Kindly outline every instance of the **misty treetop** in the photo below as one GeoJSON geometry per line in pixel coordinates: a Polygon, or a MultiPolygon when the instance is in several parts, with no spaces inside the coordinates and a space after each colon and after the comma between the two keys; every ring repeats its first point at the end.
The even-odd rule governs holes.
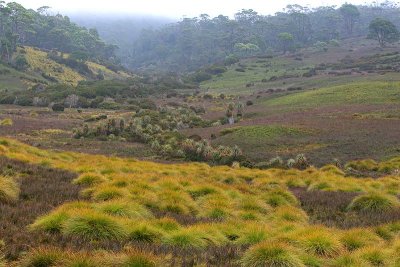
{"type": "Polygon", "coordinates": [[[389,21],[396,27],[400,26],[400,10],[396,4],[389,1],[383,3],[358,6],[346,3],[340,7],[332,6],[325,6],[312,9],[298,5],[288,5],[286,9],[273,15],[263,16],[252,10],[242,10],[234,15],[233,19],[222,15],[212,18],[208,14],[203,14],[195,18],[185,18],[176,23],[169,24],[157,30],[151,29],[143,30],[135,43],[131,57],[125,63],[136,68],[160,68],[181,71],[194,70],[205,65],[223,61],[231,56],[246,57],[254,55],[266,54],[273,51],[280,51],[284,52],[311,45],[320,42],[329,42],[337,39],[353,37],[367,36],[370,30],[369,25],[375,18],[382,17],[389,21]]]}
{"type": "Polygon", "coordinates": [[[27,9],[15,2],[6,3],[0,0],[0,54],[3,61],[9,62],[18,45],[26,45],[51,50],[56,50],[67,53],[79,52],[89,58],[107,60],[113,59],[115,51],[117,47],[112,45],[108,45],[100,39],[98,32],[94,29],[88,29],[81,27],[76,24],[71,22],[67,16],[58,15],[50,15],[48,12],[49,7],[42,7],[35,11],[31,9],[27,9]]]}

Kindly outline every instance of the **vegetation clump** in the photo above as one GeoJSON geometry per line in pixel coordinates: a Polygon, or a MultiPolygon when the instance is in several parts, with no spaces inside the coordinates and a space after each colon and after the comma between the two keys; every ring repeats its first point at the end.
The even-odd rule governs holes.
{"type": "Polygon", "coordinates": [[[400,207],[400,202],[397,197],[376,193],[367,194],[361,195],[353,199],[352,203],[348,207],[349,210],[364,212],[385,212],[400,207]]]}
{"type": "Polygon", "coordinates": [[[286,244],[283,243],[267,241],[268,242],[261,243],[250,248],[245,254],[242,260],[241,259],[242,266],[248,267],[259,266],[284,267],[303,267],[305,266],[295,251],[286,244]]]}
{"type": "Polygon", "coordinates": [[[19,193],[19,187],[18,185],[13,178],[0,175],[0,202],[4,202],[15,201],[18,199],[19,193]]]}

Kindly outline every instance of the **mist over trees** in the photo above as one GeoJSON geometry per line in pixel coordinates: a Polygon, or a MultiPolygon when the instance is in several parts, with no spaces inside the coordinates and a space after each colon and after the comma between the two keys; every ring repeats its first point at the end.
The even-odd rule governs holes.
{"type": "MultiPolygon", "coordinates": [[[[58,14],[56,15],[50,15],[48,11],[49,7],[42,7],[37,10],[27,9],[15,2],[6,3],[0,0],[0,54],[2,60],[9,63],[18,45],[24,45],[37,47],[42,49],[55,50],[67,53],[79,53],[89,58],[104,60],[115,60],[115,50],[118,48],[114,45],[109,45],[102,41],[96,29],[87,29],[71,22],[69,17],[58,14]]],[[[23,59],[19,59],[18,64],[23,64],[23,59]]]]}
{"type": "Polygon", "coordinates": [[[232,56],[242,57],[260,54],[267,54],[274,51],[286,52],[323,42],[325,43],[334,42],[342,38],[365,37],[370,33],[370,22],[377,18],[383,18],[393,24],[395,28],[400,26],[400,8],[394,3],[387,1],[381,4],[374,4],[358,6],[347,4],[339,7],[333,6],[325,6],[311,9],[298,5],[289,5],[284,10],[273,15],[264,16],[253,10],[240,10],[232,19],[226,16],[220,15],[213,18],[206,14],[193,18],[185,18],[176,23],[169,24],[157,29],[151,28],[143,30],[128,53],[129,57],[125,57],[125,63],[132,68],[161,69],[180,71],[190,71],[205,65],[223,61],[232,56]]]}
{"type": "Polygon", "coordinates": [[[102,14],[98,15],[92,14],[83,13],[79,14],[70,14],[71,21],[87,28],[93,28],[97,29],[100,36],[107,43],[117,45],[118,47],[116,54],[123,64],[128,63],[129,59],[133,52],[134,44],[139,37],[143,29],[158,29],[166,24],[174,22],[172,19],[160,17],[155,17],[143,15],[136,15],[128,16],[130,15],[102,14]]]}

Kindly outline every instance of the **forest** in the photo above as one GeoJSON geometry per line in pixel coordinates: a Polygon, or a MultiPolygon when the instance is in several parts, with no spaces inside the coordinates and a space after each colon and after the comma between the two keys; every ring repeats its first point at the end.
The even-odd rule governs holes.
{"type": "Polygon", "coordinates": [[[0,52],[2,60],[11,64],[13,53],[15,52],[18,45],[32,46],[49,50],[55,50],[67,53],[73,53],[79,59],[85,59],[89,58],[103,60],[116,60],[115,53],[117,46],[108,44],[102,41],[96,29],[88,29],[81,27],[74,23],[67,17],[59,14],[55,15],[50,15],[49,8],[51,7],[43,6],[36,11],[24,8],[23,6],[15,2],[10,2],[6,4],[4,1],[0,1],[0,12],[1,16],[0,23],[0,39],[1,41],[0,52]]]}
{"type": "Polygon", "coordinates": [[[172,69],[178,71],[192,71],[202,66],[224,61],[232,56],[243,57],[270,54],[277,50],[284,52],[314,45],[322,47],[326,46],[330,43],[337,43],[339,39],[354,37],[367,36],[369,31],[369,23],[376,18],[383,18],[391,22],[396,26],[400,27],[400,8],[393,2],[387,1],[381,4],[376,4],[356,6],[351,4],[346,4],[340,7],[332,6],[323,6],[316,8],[304,7],[298,4],[287,6],[284,10],[273,15],[263,15],[254,10],[241,10],[232,18],[222,15],[213,18],[206,14],[202,14],[198,17],[192,18],[185,18],[176,23],[172,23],[158,29],[144,29],[135,43],[128,65],[135,68],[150,68],[172,69]]]}

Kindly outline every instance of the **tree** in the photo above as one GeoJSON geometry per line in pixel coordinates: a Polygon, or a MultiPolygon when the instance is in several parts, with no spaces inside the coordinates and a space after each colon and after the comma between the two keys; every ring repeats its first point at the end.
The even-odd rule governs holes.
{"type": "Polygon", "coordinates": [[[354,5],[346,3],[347,4],[343,4],[339,10],[342,15],[344,19],[346,31],[348,35],[352,35],[353,33],[355,23],[360,16],[360,13],[357,7],[354,5]]]}
{"type": "Polygon", "coordinates": [[[278,35],[278,38],[281,44],[282,49],[284,54],[292,48],[294,43],[294,39],[293,35],[287,32],[283,32],[278,35]]]}
{"type": "Polygon", "coordinates": [[[369,33],[368,38],[372,39],[377,40],[380,46],[384,47],[386,43],[393,43],[399,40],[400,36],[399,32],[394,24],[390,21],[384,19],[378,18],[376,18],[370,23],[369,28],[369,33]]]}
{"type": "Polygon", "coordinates": [[[26,70],[29,65],[27,60],[25,56],[23,55],[18,55],[16,58],[15,63],[15,67],[19,70],[23,71],[26,70]]]}
{"type": "Polygon", "coordinates": [[[248,56],[253,56],[258,53],[260,49],[257,45],[250,43],[245,44],[243,43],[236,43],[234,47],[235,52],[241,56],[245,57],[248,56]]]}

